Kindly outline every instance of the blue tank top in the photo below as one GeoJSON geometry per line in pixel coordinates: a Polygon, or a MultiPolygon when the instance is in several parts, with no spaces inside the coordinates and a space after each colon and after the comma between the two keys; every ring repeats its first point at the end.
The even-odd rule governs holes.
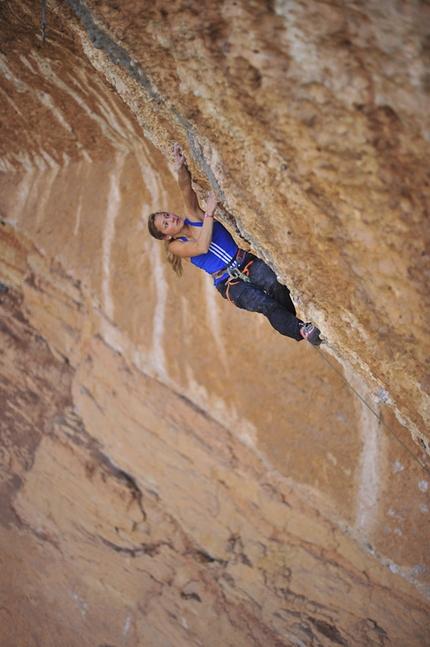
{"type": "MultiPolygon", "coordinates": [[[[196,256],[190,258],[191,263],[210,274],[212,274],[221,270],[230,264],[230,268],[235,266],[235,259],[239,248],[230,234],[224,226],[219,221],[214,221],[212,240],[207,253],[196,256]]],[[[195,227],[200,227],[204,224],[200,222],[191,222],[186,218],[184,222],[189,225],[195,227]]],[[[215,286],[228,275],[227,274],[214,279],[215,286]]],[[[184,236],[181,240],[187,240],[184,236]]]]}

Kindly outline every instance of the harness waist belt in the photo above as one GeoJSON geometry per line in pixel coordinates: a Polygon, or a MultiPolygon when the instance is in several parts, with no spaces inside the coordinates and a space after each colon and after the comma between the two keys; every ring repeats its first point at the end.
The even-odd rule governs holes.
{"type": "Polygon", "coordinates": [[[238,249],[236,255],[226,266],[219,270],[211,274],[214,280],[218,279],[226,275],[226,276],[230,275],[229,269],[236,268],[240,269],[241,265],[244,261],[248,252],[246,250],[238,249]]]}

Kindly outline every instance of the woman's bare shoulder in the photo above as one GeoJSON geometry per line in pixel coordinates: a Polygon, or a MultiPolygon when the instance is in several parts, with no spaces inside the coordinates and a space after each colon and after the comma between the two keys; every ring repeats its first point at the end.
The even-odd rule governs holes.
{"type": "Polygon", "coordinates": [[[183,240],[179,239],[175,239],[169,244],[169,248],[172,253],[184,259],[189,259],[192,257],[202,254],[202,251],[198,248],[197,244],[197,240],[193,239],[189,239],[183,240]]]}
{"type": "Polygon", "coordinates": [[[191,242],[192,245],[192,241],[185,239],[177,238],[169,243],[169,250],[174,254],[180,257],[185,259],[189,258],[190,254],[188,250],[191,242]]]}

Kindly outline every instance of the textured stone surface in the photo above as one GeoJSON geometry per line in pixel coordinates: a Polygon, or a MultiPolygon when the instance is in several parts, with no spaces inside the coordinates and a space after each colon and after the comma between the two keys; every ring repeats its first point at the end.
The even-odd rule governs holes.
{"type": "Polygon", "coordinates": [[[49,4],[47,41],[41,45],[39,3],[1,3],[0,282],[10,290],[0,294],[1,380],[0,532],[2,545],[0,618],[3,645],[309,645],[425,645],[429,631],[429,476],[341,379],[343,375],[427,469],[429,392],[428,281],[429,114],[428,109],[428,5],[424,3],[290,3],[206,2],[49,4]],[[279,337],[261,317],[238,311],[219,298],[208,280],[190,267],[179,282],[163,262],[161,246],[147,237],[144,219],[155,208],[182,211],[171,162],[171,145],[176,139],[184,145],[201,197],[210,184],[221,200],[219,216],[271,263],[292,288],[301,315],[320,324],[330,344],[323,351],[333,368],[315,350],[279,337]]]}
{"type": "MultiPolygon", "coordinates": [[[[44,430],[22,431],[16,447],[10,446],[9,463],[23,483],[2,508],[2,645],[35,645],[78,644],[172,645],[297,644],[392,644],[423,645],[428,627],[428,608],[417,590],[361,548],[342,526],[332,522],[306,501],[294,485],[266,466],[250,449],[189,402],[130,366],[100,339],[94,337],[77,371],[54,359],[21,318],[19,304],[10,295],[1,312],[8,315],[9,329],[2,331],[2,341],[8,352],[27,359],[27,375],[38,388],[39,409],[44,408],[44,430]],[[19,464],[20,448],[25,446],[31,459],[24,466],[19,464]],[[23,333],[16,334],[21,325],[34,346],[22,348],[23,333]]],[[[19,404],[23,420],[34,415],[35,404],[29,398],[19,404]]],[[[15,361],[16,373],[10,377],[16,389],[23,374],[15,361]]],[[[12,393],[4,394],[8,409],[14,402],[12,393]]]]}

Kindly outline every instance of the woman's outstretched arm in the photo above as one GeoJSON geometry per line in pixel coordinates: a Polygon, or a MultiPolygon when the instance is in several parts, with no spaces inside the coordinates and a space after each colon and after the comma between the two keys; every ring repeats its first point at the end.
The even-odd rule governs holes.
{"type": "Polygon", "coordinates": [[[191,175],[186,165],[186,159],[178,143],[174,143],[174,147],[175,161],[178,174],[178,182],[183,198],[186,215],[192,220],[197,221],[202,221],[204,216],[204,211],[200,208],[197,196],[192,187],[192,180],[191,175]]]}

